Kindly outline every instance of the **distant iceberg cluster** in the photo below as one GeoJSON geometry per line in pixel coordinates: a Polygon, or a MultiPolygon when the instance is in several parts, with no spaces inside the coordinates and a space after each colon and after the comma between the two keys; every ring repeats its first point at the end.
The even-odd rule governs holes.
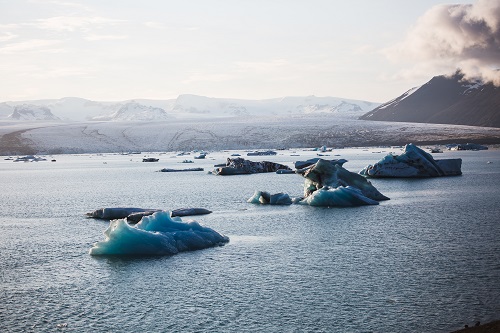
{"type": "Polygon", "coordinates": [[[161,211],[151,215],[142,217],[141,221],[134,226],[128,224],[126,219],[111,220],[109,227],[104,232],[105,240],[95,243],[90,250],[90,254],[95,256],[108,255],[172,255],[180,252],[196,250],[223,245],[229,242],[229,237],[220,234],[212,229],[205,227],[194,221],[188,222],[184,222],[178,217],[171,218],[169,212],[161,211]]]}

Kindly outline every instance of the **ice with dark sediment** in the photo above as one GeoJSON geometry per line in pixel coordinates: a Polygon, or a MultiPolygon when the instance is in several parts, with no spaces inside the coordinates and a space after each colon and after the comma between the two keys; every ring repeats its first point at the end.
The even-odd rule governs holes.
{"type": "Polygon", "coordinates": [[[281,193],[271,194],[265,191],[255,191],[253,196],[247,200],[247,202],[256,204],[260,204],[283,205],[289,205],[293,203],[293,199],[289,195],[285,193],[281,193]]]}
{"type": "Polygon", "coordinates": [[[407,144],[404,148],[403,153],[399,155],[388,154],[378,162],[373,165],[368,165],[360,171],[360,174],[367,177],[380,178],[412,178],[427,177],[456,176],[462,174],[461,169],[462,159],[448,159],[434,160],[432,155],[412,144],[407,144]]]}
{"type": "Polygon", "coordinates": [[[243,158],[238,157],[232,159],[227,157],[227,162],[225,166],[216,168],[213,173],[217,175],[230,175],[251,174],[258,173],[275,172],[279,170],[291,170],[288,166],[281,164],[273,162],[265,161],[259,162],[255,162],[243,159],[243,158]]]}
{"type": "Polygon", "coordinates": [[[290,198],[288,194],[278,193],[272,195],[264,191],[256,191],[252,197],[248,199],[248,203],[271,204],[289,204],[296,203],[314,206],[339,207],[346,207],[366,205],[377,205],[379,201],[390,199],[378,191],[366,178],[356,173],[348,171],[342,166],[346,161],[341,159],[340,163],[320,159],[315,163],[305,168],[297,170],[297,173],[302,175],[305,179],[304,184],[304,193],[303,197],[297,198],[290,198]]]}
{"type": "Polygon", "coordinates": [[[304,199],[298,203],[314,206],[341,206],[339,207],[366,205],[375,205],[382,200],[390,199],[381,193],[368,181],[362,176],[343,168],[342,164],[332,163],[328,161],[320,159],[313,165],[299,172],[305,178],[304,187],[304,199]]]}

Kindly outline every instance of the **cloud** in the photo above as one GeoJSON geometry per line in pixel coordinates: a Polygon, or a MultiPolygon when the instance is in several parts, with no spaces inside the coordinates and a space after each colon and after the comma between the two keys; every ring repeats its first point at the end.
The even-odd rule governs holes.
{"type": "Polygon", "coordinates": [[[124,35],[101,35],[91,34],[83,38],[89,41],[93,41],[110,40],[123,40],[128,38],[128,36],[124,35]]]}
{"type": "Polygon", "coordinates": [[[57,16],[49,18],[36,20],[36,21],[33,25],[40,29],[44,29],[48,30],[72,32],[77,30],[88,31],[96,27],[110,25],[114,25],[123,22],[122,20],[118,20],[101,17],[81,16],[57,16]]]}
{"type": "Polygon", "coordinates": [[[5,42],[15,38],[18,37],[18,36],[9,32],[0,33],[0,42],[5,42]]]}
{"type": "Polygon", "coordinates": [[[232,75],[220,73],[216,74],[206,74],[195,72],[197,73],[191,73],[188,78],[187,78],[181,82],[184,84],[190,84],[200,82],[221,82],[228,81],[234,78],[233,77],[232,75]]]}
{"type": "Polygon", "coordinates": [[[13,53],[24,52],[61,52],[60,46],[62,42],[59,40],[34,39],[33,39],[31,40],[15,43],[11,43],[4,46],[0,48],[0,53],[8,54],[13,53]]]}
{"type": "Polygon", "coordinates": [[[478,0],[475,4],[455,5],[439,5],[433,7],[420,17],[403,42],[383,51],[389,58],[398,61],[411,61],[415,63],[414,67],[431,68],[438,70],[446,69],[451,73],[459,67],[467,79],[478,78],[500,85],[500,27],[500,0],[478,0]]]}

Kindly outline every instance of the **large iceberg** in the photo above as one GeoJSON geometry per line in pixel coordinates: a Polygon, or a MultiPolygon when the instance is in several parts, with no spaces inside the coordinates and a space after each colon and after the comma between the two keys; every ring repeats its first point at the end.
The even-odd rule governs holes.
{"type": "Polygon", "coordinates": [[[305,178],[304,187],[304,199],[299,203],[315,206],[343,206],[375,205],[382,200],[388,200],[389,198],[380,193],[373,185],[362,176],[356,173],[347,170],[340,164],[320,159],[313,165],[305,169],[298,171],[305,178]]]}
{"type": "Polygon", "coordinates": [[[388,177],[415,178],[418,177],[428,177],[451,176],[461,175],[461,159],[450,159],[434,160],[433,156],[412,144],[407,144],[404,148],[402,155],[395,155],[389,154],[373,165],[369,165],[360,171],[360,175],[377,178],[388,177]]]}
{"type": "Polygon", "coordinates": [[[89,253],[96,256],[103,255],[172,255],[184,251],[189,251],[203,249],[210,247],[219,246],[229,242],[229,238],[207,227],[202,226],[197,221],[184,222],[178,217],[171,218],[169,212],[161,211],[149,216],[145,216],[134,227],[127,223],[126,219],[111,220],[109,227],[104,232],[105,240],[94,244],[89,253]]]}
{"type": "Polygon", "coordinates": [[[304,196],[299,198],[290,198],[288,194],[280,193],[273,194],[263,191],[256,191],[252,197],[248,199],[248,203],[279,205],[288,205],[294,203],[304,204],[314,206],[339,207],[347,207],[365,205],[377,205],[378,201],[390,199],[378,191],[366,178],[358,174],[344,169],[342,165],[347,161],[343,160],[336,160],[330,161],[318,159],[315,163],[305,168],[295,171],[305,177],[304,186],[304,196]]]}

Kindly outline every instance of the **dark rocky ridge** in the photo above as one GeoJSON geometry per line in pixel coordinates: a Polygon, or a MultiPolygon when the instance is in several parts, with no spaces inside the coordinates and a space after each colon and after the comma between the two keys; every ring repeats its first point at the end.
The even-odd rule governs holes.
{"type": "Polygon", "coordinates": [[[359,118],[363,120],[407,122],[446,124],[492,127],[500,127],[500,88],[490,83],[484,84],[464,80],[463,75],[458,71],[452,77],[437,76],[413,92],[409,91],[393,100],[385,103],[359,118]]]}

